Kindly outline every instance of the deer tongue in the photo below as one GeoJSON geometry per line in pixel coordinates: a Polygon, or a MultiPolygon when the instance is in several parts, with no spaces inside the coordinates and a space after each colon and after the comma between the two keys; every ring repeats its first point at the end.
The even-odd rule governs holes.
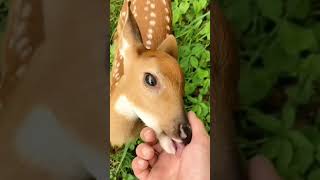
{"type": "Polygon", "coordinates": [[[176,146],[173,140],[169,137],[163,134],[160,134],[158,137],[160,145],[167,153],[171,154],[175,154],[176,152],[176,146]]]}

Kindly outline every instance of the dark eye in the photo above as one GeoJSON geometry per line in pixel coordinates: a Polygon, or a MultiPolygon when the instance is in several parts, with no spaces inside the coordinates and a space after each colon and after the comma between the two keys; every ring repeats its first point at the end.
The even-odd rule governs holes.
{"type": "Polygon", "coordinates": [[[145,76],[145,83],[150,86],[156,86],[157,82],[156,78],[151,74],[150,73],[146,73],[145,76]]]}

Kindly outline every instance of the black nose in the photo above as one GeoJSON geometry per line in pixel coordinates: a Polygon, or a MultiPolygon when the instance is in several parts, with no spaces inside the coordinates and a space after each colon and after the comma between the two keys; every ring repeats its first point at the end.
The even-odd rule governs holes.
{"type": "Polygon", "coordinates": [[[179,132],[180,137],[185,145],[189,144],[191,141],[192,135],[192,131],[190,125],[188,123],[184,123],[180,125],[179,132]]]}

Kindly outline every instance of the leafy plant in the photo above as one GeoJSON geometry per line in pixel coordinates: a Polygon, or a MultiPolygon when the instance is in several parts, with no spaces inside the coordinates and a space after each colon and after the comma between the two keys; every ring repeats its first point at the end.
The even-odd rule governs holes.
{"type": "Polygon", "coordinates": [[[240,51],[241,73],[239,85],[240,103],[240,108],[244,115],[240,117],[238,125],[239,143],[243,154],[248,158],[259,153],[266,155],[274,164],[280,174],[286,179],[319,179],[319,157],[320,131],[318,122],[320,102],[319,79],[320,58],[319,39],[320,26],[319,20],[320,2],[313,0],[241,0],[237,1],[227,0],[219,0],[226,15],[232,24],[240,43],[240,51]]]}

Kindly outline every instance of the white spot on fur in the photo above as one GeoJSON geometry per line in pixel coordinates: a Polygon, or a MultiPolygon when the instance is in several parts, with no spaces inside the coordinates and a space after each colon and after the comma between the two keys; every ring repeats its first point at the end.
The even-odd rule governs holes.
{"type": "Polygon", "coordinates": [[[148,31],[148,33],[152,34],[153,33],[153,29],[149,28],[148,31]]]}
{"type": "Polygon", "coordinates": [[[148,7],[144,7],[144,10],[147,11],[150,9],[148,7]]]}
{"type": "MultiPolygon", "coordinates": [[[[136,119],[138,118],[136,113],[134,112],[133,105],[127,98],[125,95],[122,95],[116,100],[115,107],[116,112],[129,119],[136,119]]],[[[117,84],[118,83],[114,84],[117,85],[117,84]]]]}
{"type": "Polygon", "coordinates": [[[117,62],[116,67],[119,68],[120,66],[120,62],[117,62]]]}
{"type": "Polygon", "coordinates": [[[137,12],[136,11],[136,6],[134,6],[133,9],[133,13],[137,12]]]}
{"type": "Polygon", "coordinates": [[[25,47],[29,44],[29,39],[26,37],[24,37],[18,41],[16,45],[16,50],[20,55],[22,52],[22,51],[24,48],[25,47]]]}
{"type": "Polygon", "coordinates": [[[105,167],[106,165],[104,152],[99,152],[93,149],[88,145],[80,143],[76,137],[65,129],[59,122],[54,114],[48,109],[39,105],[37,108],[32,109],[32,112],[26,116],[21,125],[17,130],[15,145],[18,153],[25,159],[34,164],[47,169],[52,173],[59,174],[63,174],[68,177],[75,176],[79,179],[85,178],[86,172],[89,172],[98,179],[105,179],[105,167]]]}
{"type": "Polygon", "coordinates": [[[118,84],[118,82],[116,82],[115,85],[116,87],[118,84]]]}
{"type": "Polygon", "coordinates": [[[158,136],[159,142],[161,146],[167,153],[171,154],[175,154],[176,152],[176,150],[174,144],[170,138],[169,137],[162,134],[161,134],[158,136]]]}
{"type": "Polygon", "coordinates": [[[122,46],[119,51],[120,51],[121,56],[124,57],[125,57],[125,51],[130,47],[128,42],[123,38],[122,42],[122,46]]]}
{"type": "Polygon", "coordinates": [[[147,40],[146,43],[147,45],[151,45],[152,44],[151,40],[147,40]]]}
{"type": "Polygon", "coordinates": [[[170,31],[170,27],[171,26],[167,25],[166,28],[169,32],[170,31]]]}
{"type": "Polygon", "coordinates": [[[135,14],[134,13],[134,17],[137,17],[139,15],[135,14]]]}
{"type": "Polygon", "coordinates": [[[166,0],[162,0],[163,4],[166,5],[166,0]]]}
{"type": "Polygon", "coordinates": [[[149,5],[151,3],[149,2],[151,1],[147,0],[146,4],[149,5]]]}
{"type": "Polygon", "coordinates": [[[126,12],[122,12],[121,14],[124,18],[126,16],[126,12]]]}
{"type": "Polygon", "coordinates": [[[24,49],[20,55],[20,58],[23,59],[24,59],[32,53],[32,46],[28,46],[28,47],[24,49]]]}
{"type": "Polygon", "coordinates": [[[151,40],[153,38],[152,34],[147,34],[147,38],[151,40]]]}
{"type": "Polygon", "coordinates": [[[29,3],[25,5],[22,10],[22,18],[26,18],[29,17],[32,11],[32,8],[30,4],[29,3]]]}
{"type": "Polygon", "coordinates": [[[151,11],[150,16],[155,18],[156,16],[156,15],[153,11],[152,13],[151,11]]]}
{"type": "Polygon", "coordinates": [[[155,9],[155,4],[153,3],[151,3],[150,6],[152,9],[155,9]]]}
{"type": "Polygon", "coordinates": [[[146,47],[147,49],[151,49],[151,47],[147,45],[146,47]]]}
{"type": "Polygon", "coordinates": [[[168,8],[165,8],[166,13],[168,14],[169,12],[168,8]]]}
{"type": "Polygon", "coordinates": [[[170,17],[168,16],[165,17],[167,22],[168,24],[170,21],[170,17]]]}
{"type": "Polygon", "coordinates": [[[148,23],[152,26],[155,26],[156,22],[157,21],[152,20],[148,23]]]}
{"type": "Polygon", "coordinates": [[[147,16],[144,17],[146,21],[148,18],[147,16]]]}

